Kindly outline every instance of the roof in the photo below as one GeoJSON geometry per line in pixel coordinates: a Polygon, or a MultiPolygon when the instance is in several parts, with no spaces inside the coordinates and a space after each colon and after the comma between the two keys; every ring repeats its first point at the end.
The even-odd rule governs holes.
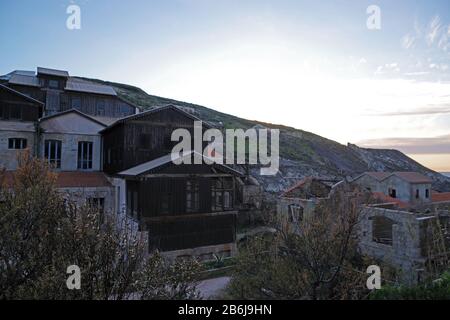
{"type": "Polygon", "coordinates": [[[109,187],[112,185],[108,180],[103,172],[86,172],[74,171],[66,172],[62,171],[57,173],[56,187],[61,188],[89,187],[109,187]]]}
{"type": "Polygon", "coordinates": [[[381,182],[382,181],[392,176],[395,176],[406,181],[410,183],[416,184],[421,183],[432,183],[432,179],[420,173],[416,172],[366,172],[362,174],[355,178],[355,180],[365,175],[368,175],[377,180],[381,182]]]}
{"type": "Polygon", "coordinates": [[[450,192],[439,193],[437,192],[432,192],[431,196],[432,200],[432,202],[450,202],[450,192]]]}
{"type": "Polygon", "coordinates": [[[203,121],[204,126],[208,128],[212,127],[208,124],[208,123],[193,115],[172,104],[171,104],[166,105],[161,107],[158,107],[136,114],[124,117],[119,119],[109,126],[101,131],[101,132],[105,132],[111,129],[120,124],[126,123],[126,122],[150,115],[164,110],[171,109],[176,111],[194,120],[195,121],[203,121]]]}
{"type": "Polygon", "coordinates": [[[69,74],[67,71],[54,69],[39,67],[37,67],[37,73],[38,75],[41,74],[54,76],[67,78],[68,76],[69,78],[69,74]]]}
{"type": "MultiPolygon", "coordinates": [[[[289,188],[284,191],[281,196],[281,197],[286,198],[295,198],[299,197],[298,193],[296,193],[296,191],[304,187],[306,188],[307,186],[314,182],[319,183],[325,187],[330,191],[333,186],[339,181],[331,179],[326,179],[315,177],[306,177],[301,180],[289,188]]],[[[317,197],[321,197],[320,195],[317,197]]],[[[313,195],[312,193],[309,194],[313,195]]]]}
{"type": "Polygon", "coordinates": [[[67,82],[66,83],[65,90],[72,91],[91,93],[107,95],[117,96],[117,94],[115,90],[110,86],[99,84],[93,83],[88,81],[75,78],[69,78],[67,82]]]}
{"type": "MultiPolygon", "coordinates": [[[[118,175],[123,176],[138,176],[146,173],[150,171],[158,168],[164,165],[171,163],[175,160],[191,157],[192,154],[197,157],[201,157],[202,159],[207,158],[199,153],[195,151],[189,151],[181,155],[177,153],[173,154],[168,154],[163,156],[141,164],[123,171],[119,172],[118,175]]],[[[242,176],[241,173],[225,165],[221,164],[214,163],[213,165],[215,165],[225,169],[237,175],[242,176]]],[[[208,158],[212,161],[214,159],[208,158]]]]}
{"type": "Polygon", "coordinates": [[[396,205],[400,208],[408,208],[409,206],[409,204],[400,200],[396,198],[391,197],[381,192],[372,192],[372,194],[374,197],[374,198],[382,201],[385,203],[392,203],[396,205]]]}
{"type": "Polygon", "coordinates": [[[33,103],[38,104],[43,106],[44,104],[44,103],[31,97],[26,95],[11,88],[5,85],[1,84],[0,85],[0,89],[4,89],[18,96],[20,96],[25,99],[33,103]]]}
{"type": "MultiPolygon", "coordinates": [[[[55,184],[56,188],[64,188],[97,187],[111,187],[111,184],[108,180],[103,172],[94,172],[72,171],[63,171],[61,172],[56,172],[57,178],[55,184]]],[[[15,171],[5,171],[5,183],[10,186],[14,185],[13,184],[15,171]]]]}
{"type": "Polygon", "coordinates": [[[36,76],[32,75],[26,75],[14,73],[10,77],[8,83],[12,84],[29,86],[40,87],[39,80],[36,76]]]}
{"type": "Polygon", "coordinates": [[[53,114],[43,117],[40,120],[39,118],[39,122],[43,122],[50,119],[61,116],[67,114],[71,113],[75,113],[96,123],[104,127],[108,126],[107,125],[99,120],[76,109],[70,109],[65,111],[53,114]]]}

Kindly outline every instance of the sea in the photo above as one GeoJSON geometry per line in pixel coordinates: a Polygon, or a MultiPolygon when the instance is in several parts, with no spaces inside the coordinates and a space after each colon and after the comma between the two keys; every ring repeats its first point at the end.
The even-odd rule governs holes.
{"type": "Polygon", "coordinates": [[[442,174],[448,177],[450,177],[450,172],[439,172],[442,174]]]}

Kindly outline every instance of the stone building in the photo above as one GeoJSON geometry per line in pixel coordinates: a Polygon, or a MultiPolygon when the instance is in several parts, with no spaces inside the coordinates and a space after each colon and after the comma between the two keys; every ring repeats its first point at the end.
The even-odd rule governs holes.
{"type": "Polygon", "coordinates": [[[367,172],[351,180],[333,184],[326,180],[310,177],[304,179],[286,191],[280,196],[278,204],[278,213],[288,221],[295,232],[301,232],[301,224],[303,217],[313,214],[317,204],[324,200],[329,198],[333,191],[341,185],[346,183],[355,184],[372,194],[373,203],[369,203],[361,208],[361,220],[358,226],[359,250],[363,254],[379,260],[399,270],[399,278],[403,283],[410,284],[420,282],[432,268],[439,269],[439,265],[444,265],[444,261],[450,262],[450,193],[439,193],[432,190],[432,181],[426,176],[413,172],[367,172]]]}

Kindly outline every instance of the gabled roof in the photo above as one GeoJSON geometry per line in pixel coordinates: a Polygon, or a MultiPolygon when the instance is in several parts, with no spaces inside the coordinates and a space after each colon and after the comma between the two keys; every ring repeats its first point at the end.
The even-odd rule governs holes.
{"type": "Polygon", "coordinates": [[[37,74],[49,75],[54,76],[67,78],[69,77],[69,73],[67,71],[54,69],[39,67],[37,67],[37,74]]]}
{"type": "MultiPolygon", "coordinates": [[[[340,181],[331,179],[326,179],[315,177],[310,176],[304,178],[289,188],[284,191],[281,195],[282,198],[298,198],[299,196],[298,191],[309,186],[313,183],[318,183],[329,190],[340,181]]],[[[312,196],[312,194],[309,195],[312,196]]]]}
{"type": "Polygon", "coordinates": [[[50,115],[43,117],[40,120],[39,118],[39,122],[43,122],[53,118],[59,117],[70,113],[74,113],[79,115],[102,126],[104,127],[108,126],[106,124],[100,121],[95,118],[80,111],[75,109],[70,109],[68,110],[50,115]]]}
{"type": "Polygon", "coordinates": [[[124,117],[119,119],[109,126],[101,131],[101,133],[104,132],[108,131],[118,125],[153,114],[165,110],[170,110],[168,109],[174,110],[195,121],[202,121],[204,126],[208,128],[212,127],[208,123],[193,115],[172,104],[168,104],[168,105],[160,107],[158,107],[136,114],[124,117]]]}
{"type": "Polygon", "coordinates": [[[13,89],[8,87],[8,86],[1,84],[0,85],[0,89],[3,89],[8,91],[29,101],[36,104],[43,106],[44,104],[44,103],[31,97],[24,94],[13,89]]]}
{"type": "Polygon", "coordinates": [[[367,175],[375,179],[380,182],[392,176],[395,176],[401,179],[413,184],[422,183],[432,183],[432,179],[420,173],[416,172],[366,172],[353,179],[355,180],[359,179],[365,175],[367,175]]]}
{"type": "MultiPolygon", "coordinates": [[[[190,157],[194,154],[194,157],[199,157],[203,159],[208,158],[195,151],[187,151],[183,155],[177,154],[168,154],[163,156],[141,164],[118,173],[119,176],[132,177],[139,176],[158,168],[164,165],[172,163],[173,161],[190,157]]],[[[244,175],[228,166],[221,164],[214,163],[213,165],[221,168],[231,173],[240,176],[244,175]]],[[[208,159],[212,161],[209,157],[208,159]]]]}

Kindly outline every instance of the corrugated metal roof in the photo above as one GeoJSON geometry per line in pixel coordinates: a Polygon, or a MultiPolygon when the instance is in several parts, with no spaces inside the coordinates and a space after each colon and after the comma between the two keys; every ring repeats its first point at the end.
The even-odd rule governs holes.
{"type": "Polygon", "coordinates": [[[69,78],[66,84],[65,90],[81,92],[93,93],[107,95],[117,96],[117,94],[115,90],[110,86],[92,83],[90,82],[79,80],[80,79],[69,78]]]}
{"type": "Polygon", "coordinates": [[[168,109],[172,109],[177,111],[195,121],[202,121],[203,125],[207,128],[211,128],[212,127],[208,122],[204,121],[197,117],[187,112],[172,104],[170,104],[160,107],[154,107],[153,109],[147,110],[143,112],[127,116],[119,119],[112,124],[108,127],[101,131],[107,131],[112,128],[118,125],[119,124],[124,123],[131,120],[138,119],[145,116],[162,111],[168,109]]]}
{"type": "Polygon", "coordinates": [[[40,74],[56,76],[61,77],[65,77],[65,78],[69,77],[69,73],[67,71],[54,69],[39,67],[37,67],[37,71],[38,75],[40,74]]]}
{"type": "Polygon", "coordinates": [[[11,84],[15,84],[22,85],[39,87],[39,80],[36,76],[32,76],[20,74],[13,73],[15,74],[12,74],[9,80],[10,85],[11,84]]]}
{"type": "MultiPolygon", "coordinates": [[[[177,160],[184,158],[190,158],[193,153],[194,157],[203,159],[208,157],[206,157],[199,153],[193,150],[186,152],[182,155],[178,154],[169,154],[155,159],[141,164],[118,173],[118,175],[123,176],[138,176],[172,162],[172,161],[177,160]]],[[[226,170],[224,171],[230,172],[234,174],[240,176],[244,176],[240,172],[232,168],[222,164],[213,164],[226,170]]],[[[212,163],[213,159],[212,158],[208,158],[212,163]]]]}

